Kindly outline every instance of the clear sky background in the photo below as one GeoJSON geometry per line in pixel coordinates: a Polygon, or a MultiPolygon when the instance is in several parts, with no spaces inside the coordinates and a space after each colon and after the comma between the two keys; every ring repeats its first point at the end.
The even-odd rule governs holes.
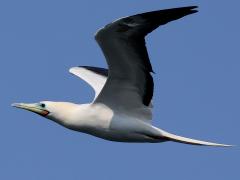
{"type": "Polygon", "coordinates": [[[215,142],[240,145],[240,111],[240,48],[240,21],[240,2],[236,0],[228,1],[216,1],[202,0],[198,1],[154,0],[122,1],[102,0],[75,1],[49,0],[34,1],[28,0],[1,0],[0,5],[0,80],[1,84],[0,103],[1,122],[0,129],[0,180],[13,180],[18,179],[31,180],[98,179],[102,180],[149,179],[192,179],[196,180],[209,179],[223,180],[240,178],[240,146],[231,148],[200,147],[168,142],[156,144],[134,144],[110,142],[77,132],[73,132],[35,114],[14,108],[9,105],[14,102],[37,102],[42,100],[65,101],[80,103],[88,103],[93,97],[93,90],[84,82],[68,73],[68,68],[79,65],[90,65],[102,67],[106,67],[105,59],[94,39],[95,31],[115,19],[120,17],[142,12],[175,7],[193,5],[198,5],[200,12],[169,24],[160,28],[147,37],[147,44],[152,64],[155,72],[154,117],[154,125],[177,134],[204,140],[210,140],[215,142]]]}

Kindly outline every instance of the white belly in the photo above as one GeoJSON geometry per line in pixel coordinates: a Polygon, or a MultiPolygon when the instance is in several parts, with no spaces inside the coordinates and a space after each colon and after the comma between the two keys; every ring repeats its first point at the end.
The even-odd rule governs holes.
{"type": "Polygon", "coordinates": [[[77,131],[82,132],[108,140],[114,141],[129,142],[155,142],[160,140],[155,138],[159,136],[159,131],[150,124],[138,119],[124,115],[116,113],[106,106],[102,104],[98,105],[91,105],[85,109],[80,116],[74,115],[79,118],[68,121],[64,126],[70,129],[77,131]]]}

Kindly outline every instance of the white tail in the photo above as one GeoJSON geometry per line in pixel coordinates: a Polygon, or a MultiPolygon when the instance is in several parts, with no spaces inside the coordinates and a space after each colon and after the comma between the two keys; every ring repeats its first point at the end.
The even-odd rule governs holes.
{"type": "Polygon", "coordinates": [[[169,140],[182,143],[196,145],[214,146],[227,147],[234,146],[232,145],[221,144],[215,143],[210,142],[197,140],[193,139],[180,136],[169,133],[165,131],[163,131],[161,132],[163,136],[167,137],[169,140]]]}

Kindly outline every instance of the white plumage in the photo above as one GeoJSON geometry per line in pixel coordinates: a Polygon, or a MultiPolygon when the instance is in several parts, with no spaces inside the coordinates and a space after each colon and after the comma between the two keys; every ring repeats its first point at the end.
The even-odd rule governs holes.
{"type": "Polygon", "coordinates": [[[77,104],[65,102],[57,102],[45,101],[33,104],[17,103],[13,104],[13,106],[31,111],[54,121],[69,129],[90,134],[107,140],[125,142],[150,142],[155,143],[167,141],[172,141],[196,145],[223,146],[230,146],[227,145],[196,140],[175,135],[156,127],[151,124],[152,112],[153,80],[151,74],[153,72],[145,44],[145,36],[159,26],[193,13],[197,12],[195,6],[155,11],[136,15],[122,18],[111,23],[98,31],[95,37],[105,56],[108,64],[109,70],[102,68],[85,66],[73,67],[68,71],[87,82],[95,90],[95,96],[92,102],[88,104],[77,104]]]}
{"type": "Polygon", "coordinates": [[[77,76],[85,81],[94,89],[95,93],[95,95],[94,100],[95,100],[97,96],[98,96],[102,89],[107,79],[107,77],[102,75],[97,74],[83,67],[74,67],[70,69],[69,72],[77,76]]]}

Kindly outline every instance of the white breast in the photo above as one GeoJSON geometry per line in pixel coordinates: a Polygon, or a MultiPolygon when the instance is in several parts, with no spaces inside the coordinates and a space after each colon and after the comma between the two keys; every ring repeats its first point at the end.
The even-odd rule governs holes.
{"type": "Polygon", "coordinates": [[[79,105],[79,106],[73,113],[72,111],[72,116],[69,120],[66,126],[68,126],[68,128],[73,129],[79,131],[94,130],[98,129],[102,130],[107,129],[110,127],[111,120],[114,114],[112,110],[103,104],[85,104],[83,105],[79,105]]]}

